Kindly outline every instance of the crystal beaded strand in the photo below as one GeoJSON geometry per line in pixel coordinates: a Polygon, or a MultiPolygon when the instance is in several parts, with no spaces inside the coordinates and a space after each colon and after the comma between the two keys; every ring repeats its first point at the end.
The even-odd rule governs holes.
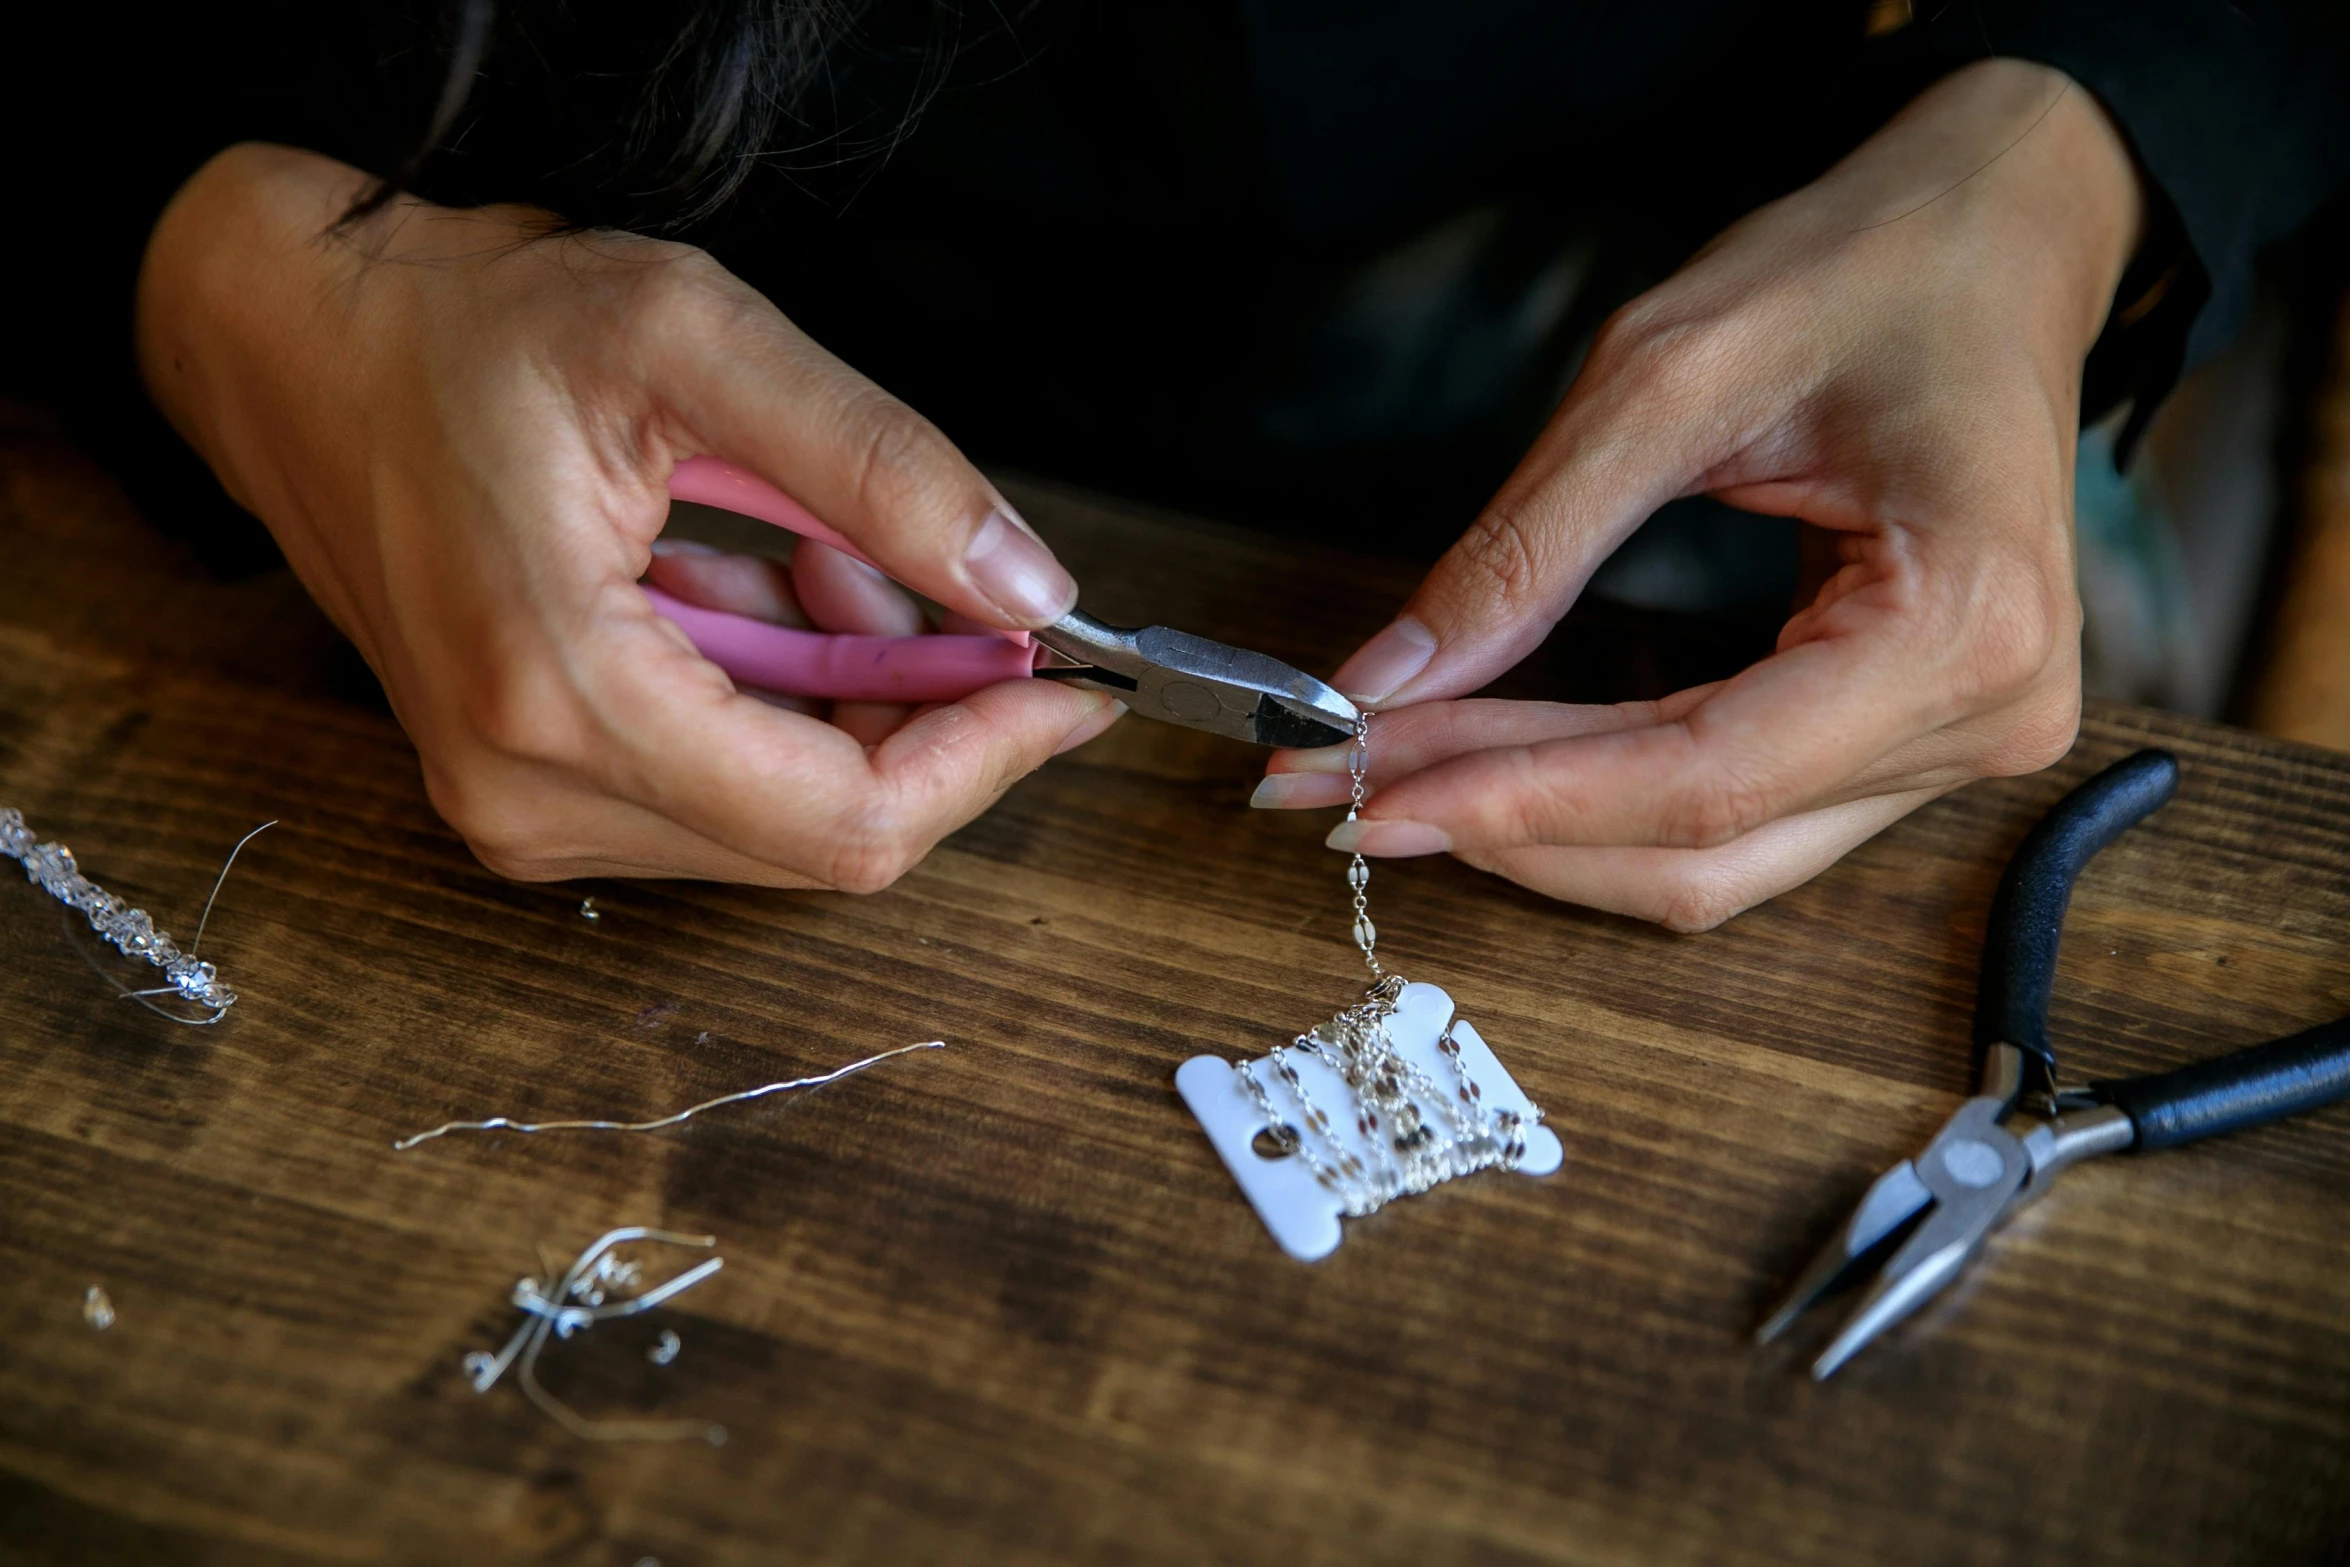
{"type": "Polygon", "coordinates": [[[175,994],[208,1012],[205,1018],[183,1018],[164,1013],[175,1021],[198,1025],[217,1023],[238,998],[234,992],[219,982],[214,965],[182,952],[168,934],[156,929],[150,916],[81,876],[71,851],[59,842],[37,843],[19,810],[0,807],[0,853],[23,864],[28,878],[67,906],[82,912],[95,932],[127,956],[142,959],[163,970],[167,985],[152,993],[125,992],[136,998],[146,994],[175,994]]]}

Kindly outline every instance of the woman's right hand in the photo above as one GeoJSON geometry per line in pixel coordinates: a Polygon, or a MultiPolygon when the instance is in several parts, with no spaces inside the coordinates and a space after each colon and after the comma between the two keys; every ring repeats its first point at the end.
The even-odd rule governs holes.
{"type": "MultiPolygon", "coordinates": [[[[457,211],[403,198],[341,233],[334,226],[367,181],[352,168],[292,149],[246,144],[218,155],[178,194],[151,238],[139,288],[137,341],[150,390],[235,497],[268,525],[313,596],[366,657],[420,753],[429,797],[488,867],[521,880],[650,874],[867,891],[887,885],[1028,771],[1107,726],[1118,710],[1109,698],[1055,682],[1011,681],[911,715],[844,712],[841,727],[737,691],[637,589],[665,520],[669,471],[689,455],[725,456],[787,490],[898,579],[971,621],[1008,630],[1045,626],[1074,604],[1076,584],[994,489],[935,428],[800,334],[768,301],[693,248],[607,232],[556,234],[548,213],[512,208],[457,211]]],[[[808,612],[832,628],[900,632],[904,606],[844,556],[796,572],[808,612]]],[[[762,591],[740,568],[665,560],[665,585],[723,608],[762,591]]]]}

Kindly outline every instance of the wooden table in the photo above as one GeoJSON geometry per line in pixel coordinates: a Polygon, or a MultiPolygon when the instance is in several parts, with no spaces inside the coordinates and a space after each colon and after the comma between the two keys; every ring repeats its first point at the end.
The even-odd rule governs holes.
{"type": "MultiPolygon", "coordinates": [[[[1338,1254],[1310,1268],[1277,1253],[1172,1092],[1173,1068],[1193,1053],[1256,1054],[1345,1001],[1358,978],[1322,820],[1244,810],[1257,758],[1244,748],[1138,722],[1040,772],[888,894],[863,899],[672,884],[518,887],[483,872],[428,808],[405,740],[283,576],[225,588],[193,576],[68,451],[20,421],[0,444],[0,799],[75,847],[91,875],[185,934],[227,844],[272,817],[229,881],[206,946],[245,1000],[217,1031],[174,1028],[111,997],[55,903],[0,883],[0,1558],[85,1563],[1540,1562],[2309,1560],[2350,1544],[2350,1110],[2169,1154],[2087,1164],[1996,1240],[1966,1283],[1825,1387],[1800,1374],[1826,1323],[1761,1352],[1746,1337],[1762,1306],[1881,1166],[1912,1151],[1969,1086],[1972,976],[1996,871],[2034,815],[2090,770],[2148,741],[2185,759],[2181,797],[2098,861],[2076,897],[2054,1018],[2076,1071],[2107,1075],[2185,1061],[2350,1009],[2350,761],[2141,711],[2093,710],[2075,755],[2046,775],[1968,789],[1891,830],[1808,887],[1696,939],[1553,905],[1446,860],[1381,869],[1377,912],[1398,967],[1449,986],[1563,1134],[1570,1163],[1553,1179],[1473,1178],[1352,1225],[1338,1254]],[[622,1222],[715,1233],[725,1271],[654,1317],[603,1326],[549,1351],[547,1381],[587,1411],[709,1416],[733,1434],[726,1446],[599,1446],[565,1435],[506,1385],[477,1397],[458,1362],[510,1332],[512,1281],[622,1222]],[[806,1097],[735,1108],[662,1135],[453,1138],[395,1155],[392,1139],[455,1115],[641,1115],[933,1036],[950,1042],[806,1097]],[[93,1283],[120,1312],[104,1333],[81,1319],[93,1283]],[[664,1323],[684,1345],[666,1369],[643,1354],[664,1323]]],[[[1323,667],[1397,600],[1414,569],[1129,516],[1031,486],[1019,497],[1078,570],[1098,614],[1164,619],[1323,667]]]]}

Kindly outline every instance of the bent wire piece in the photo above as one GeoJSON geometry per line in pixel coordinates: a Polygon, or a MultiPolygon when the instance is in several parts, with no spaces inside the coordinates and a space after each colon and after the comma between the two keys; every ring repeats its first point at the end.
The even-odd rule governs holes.
{"type": "Polygon", "coordinates": [[[497,1355],[477,1350],[464,1356],[463,1367],[477,1393],[487,1393],[510,1367],[518,1365],[517,1378],[526,1397],[571,1434],[585,1439],[613,1441],[703,1440],[714,1446],[726,1442],[724,1426],[699,1420],[596,1420],[583,1417],[542,1387],[536,1376],[537,1361],[550,1335],[565,1339],[595,1323],[651,1310],[721,1270],[724,1259],[714,1256],[652,1287],[617,1300],[608,1299],[608,1287],[633,1287],[641,1277],[641,1266],[612,1256],[613,1248],[636,1240],[705,1249],[716,1246],[715,1237],[686,1235],[637,1225],[611,1230],[589,1246],[559,1278],[524,1277],[515,1283],[511,1301],[526,1317],[497,1355]]]}
{"type": "Polygon", "coordinates": [[[668,1115],[646,1121],[574,1120],[526,1123],[499,1116],[483,1120],[451,1122],[392,1142],[393,1151],[408,1151],[425,1142],[457,1132],[509,1131],[526,1134],[570,1130],[649,1132],[681,1124],[706,1110],[800,1089],[820,1087],[911,1051],[946,1048],[944,1042],[934,1040],[899,1047],[818,1075],[770,1083],[712,1098],[668,1115]]]}
{"type": "MultiPolygon", "coordinates": [[[[121,989],[121,999],[132,1000],[167,1020],[191,1026],[210,1026],[219,1022],[235,999],[235,994],[224,992],[227,1001],[204,1018],[190,1018],[168,1011],[145,998],[169,995],[188,996],[188,988],[184,983],[139,990],[121,989]]],[[[250,830],[233,846],[221,867],[205,903],[187,955],[191,961],[196,960],[211,914],[231,869],[244,848],[255,838],[280,823],[274,818],[250,830]]]]}

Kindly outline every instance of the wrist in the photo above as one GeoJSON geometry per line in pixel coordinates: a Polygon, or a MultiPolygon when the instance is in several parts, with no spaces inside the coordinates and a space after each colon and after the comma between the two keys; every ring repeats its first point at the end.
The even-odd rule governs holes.
{"type": "Polygon", "coordinates": [[[2091,93],[2057,70],[2020,59],[1992,59],[1963,68],[1929,88],[1820,183],[1832,191],[1836,217],[1860,233],[1917,223],[1972,226],[1980,240],[1973,264],[2014,281],[2031,304],[2033,318],[2067,354],[2082,356],[2097,338],[2146,225],[2146,199],[2137,166],[2119,130],[2091,93]]]}
{"type": "Polygon", "coordinates": [[[241,503],[275,524],[263,443],[253,437],[279,419],[297,417],[289,398],[316,398],[325,366],[360,338],[347,330],[353,302],[334,288],[356,268],[357,258],[329,233],[369,178],[356,169],[313,154],[262,144],[242,144],[214,156],[173,197],[150,236],[140,271],[135,302],[135,342],[142,378],[159,408],[241,503]]]}
{"type": "MultiPolygon", "coordinates": [[[[2047,137],[2010,191],[2032,232],[2051,243],[2077,285],[2077,348],[2084,355],[2102,332],[2117,289],[2146,234],[2148,204],[2139,168],[2118,127],[2090,91],[2051,68],[2034,65],[2058,93],[2033,137],[2047,137]]],[[[2024,61],[1992,61],[1989,66],[2024,68],[2024,61]]]]}

